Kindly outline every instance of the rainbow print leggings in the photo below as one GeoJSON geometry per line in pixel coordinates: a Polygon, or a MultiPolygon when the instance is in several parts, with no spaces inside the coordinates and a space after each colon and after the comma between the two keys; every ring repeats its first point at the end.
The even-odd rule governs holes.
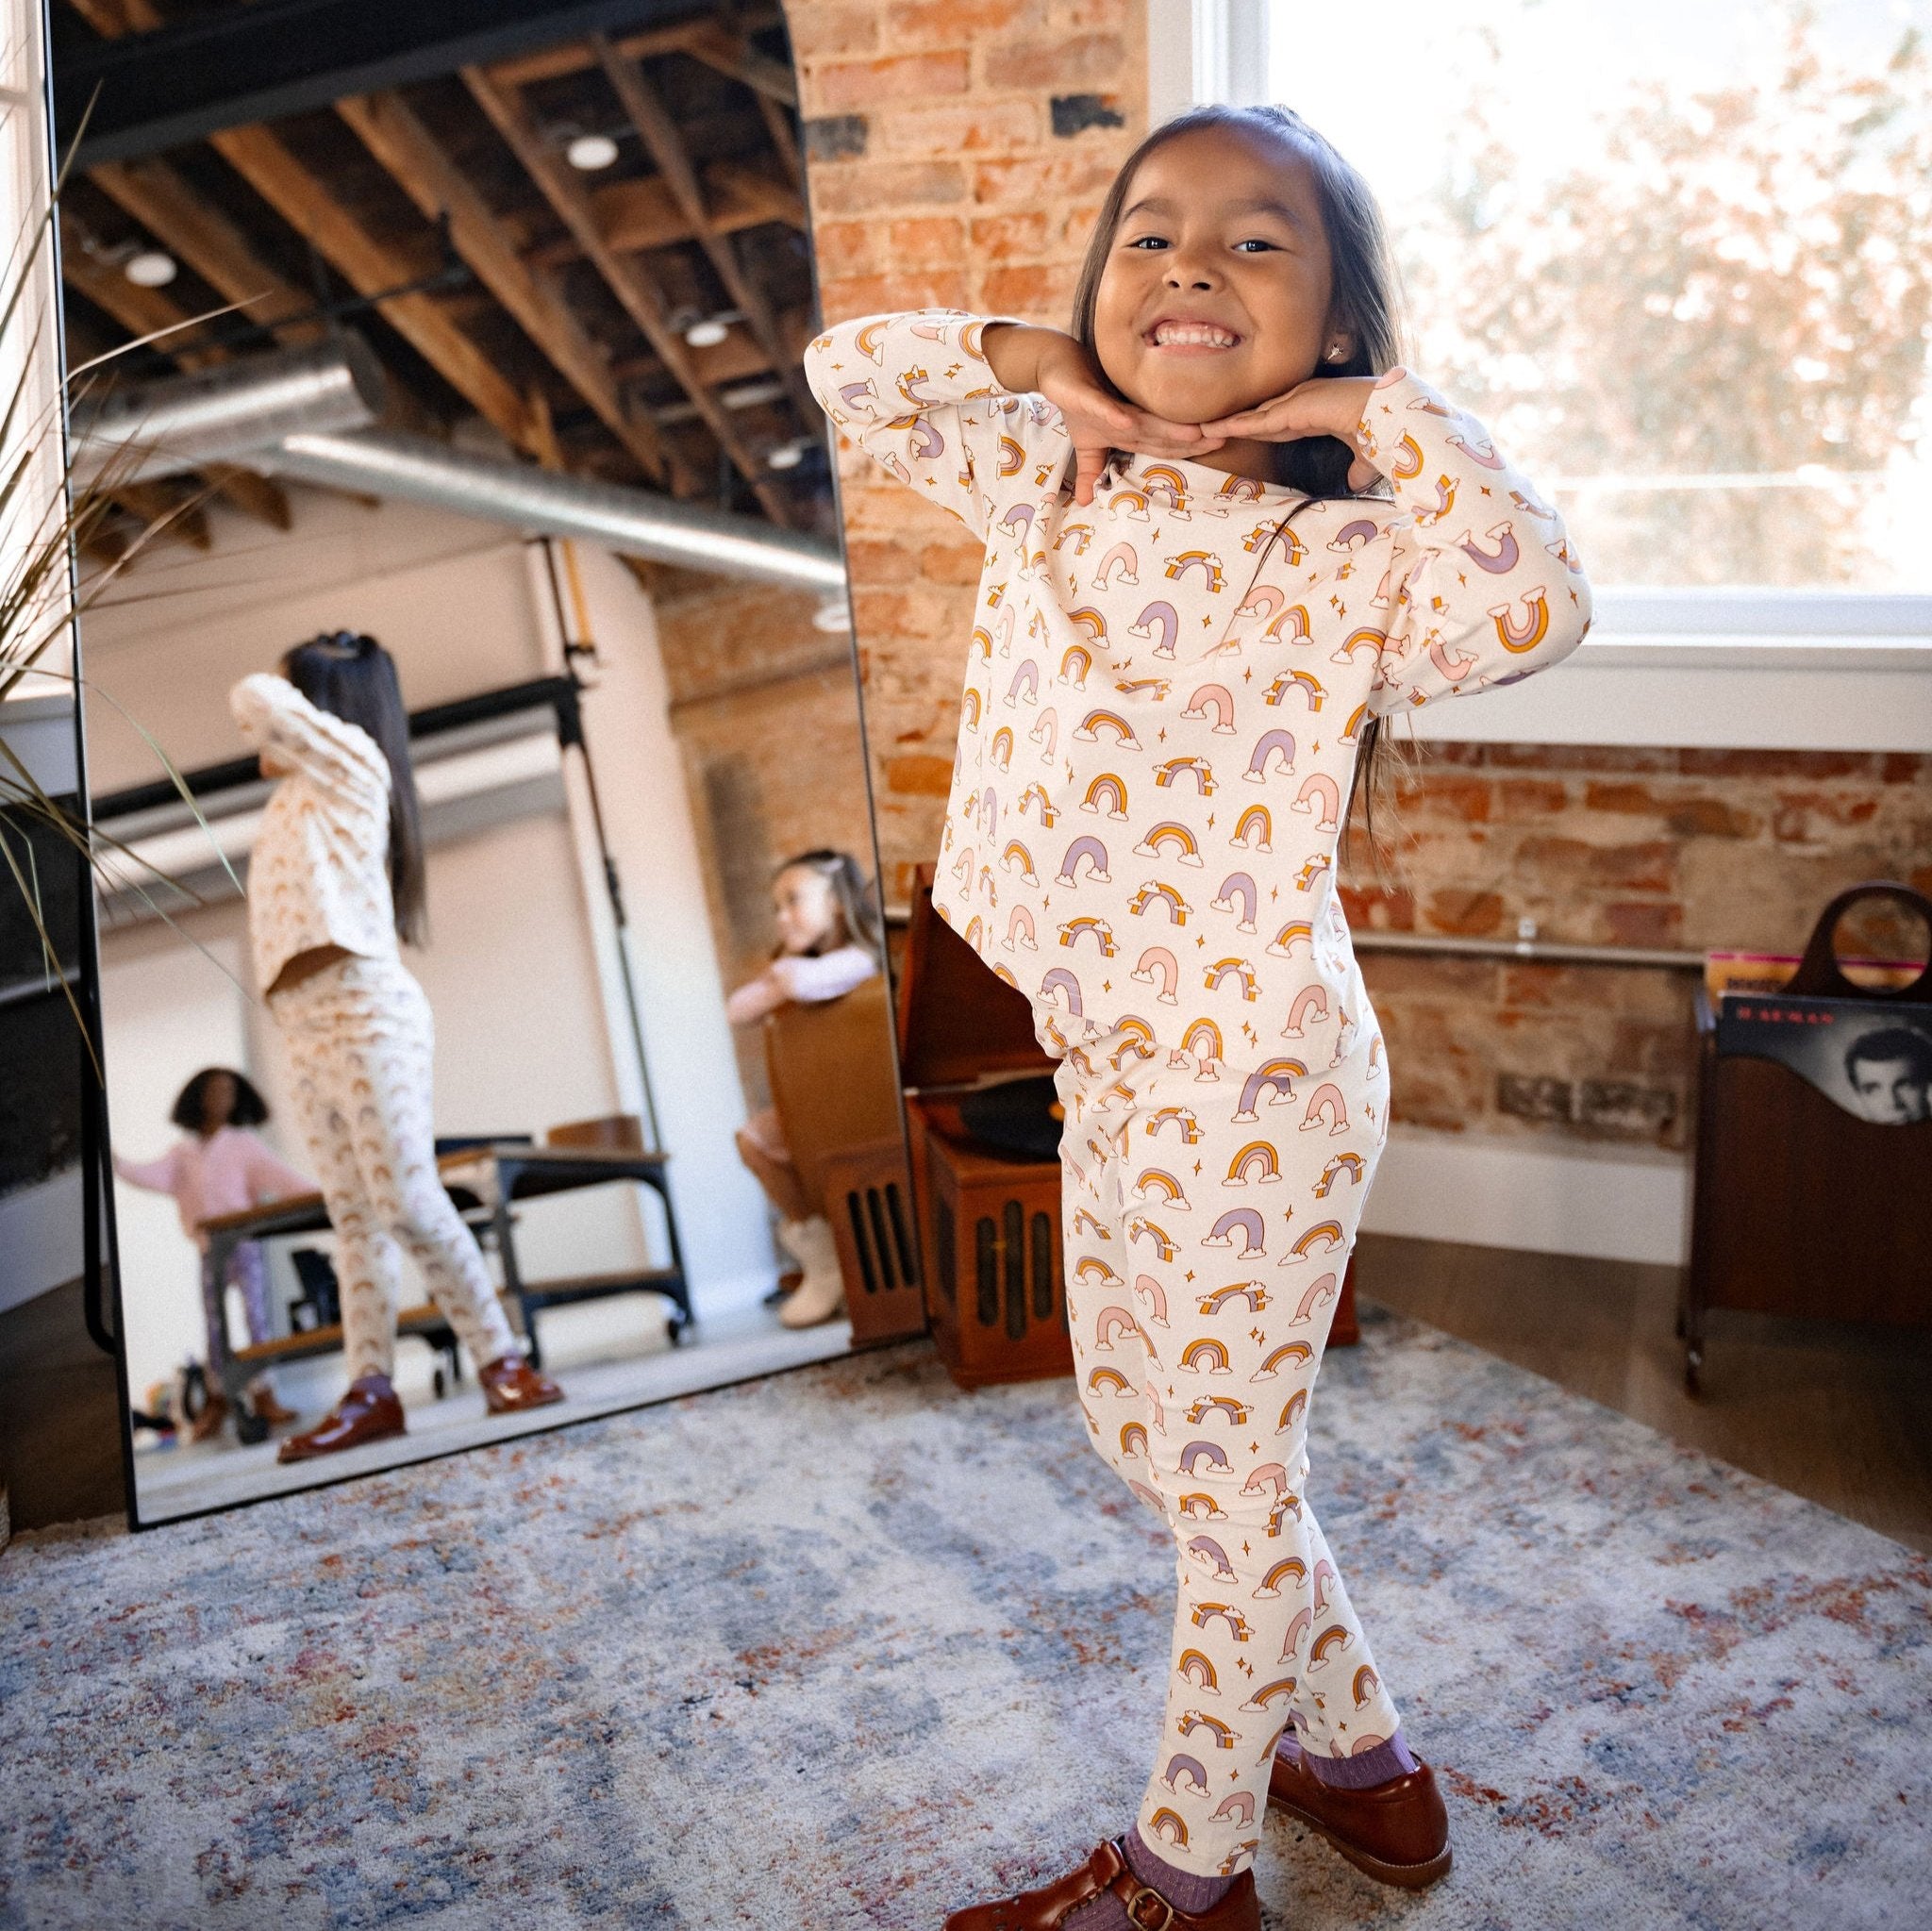
{"type": "Polygon", "coordinates": [[[1172,1528],[1178,1553],[1178,1594],[1160,1750],[1139,1817],[1141,1834],[1173,1863],[1203,1875],[1244,1869],[1258,1843],[1270,1766],[1285,1728],[1314,1760],[1360,1756],[1392,1740],[1400,1723],[1305,1491],[1309,1400],[1380,1140],[1388,1090],[1378,1034],[1352,1049],[1347,1062],[1312,1076],[1268,1067],[1247,1074],[1118,1030],[1097,1031],[1060,1057],[1055,1077],[1065,1115],[1061,1150],[1067,1302],[1080,1400],[1096,1449],[1172,1528]]]}
{"type": "Polygon", "coordinates": [[[475,1239],[451,1204],[436,1166],[432,1112],[433,1021],[426,999],[413,976],[397,961],[351,957],[278,994],[269,1004],[290,1051],[302,1125],[337,1240],[336,1256],[349,1377],[392,1373],[402,1249],[411,1254],[439,1309],[479,1368],[519,1351],[475,1239]]]}

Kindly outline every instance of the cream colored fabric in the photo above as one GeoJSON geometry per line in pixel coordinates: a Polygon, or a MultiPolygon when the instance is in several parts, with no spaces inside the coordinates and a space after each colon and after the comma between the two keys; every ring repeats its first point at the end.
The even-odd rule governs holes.
{"type": "Polygon", "coordinates": [[[479,1368],[519,1350],[474,1238],[450,1201],[435,1165],[432,1116],[433,1021],[419,984],[398,961],[351,957],[320,972],[269,1001],[293,1062],[297,1107],[337,1240],[336,1258],[349,1376],[391,1373],[403,1247],[413,1257],[436,1304],[479,1368]]]}
{"type": "Polygon", "coordinates": [[[891,474],[957,516],[987,545],[933,904],[997,974],[1071,1020],[1138,1028],[1151,1040],[1256,1067],[1286,1038],[1295,1057],[1343,1050],[1357,989],[1351,946],[1332,889],[1340,824],[1364,722],[1519,677],[1567,656],[1588,628],[1591,594],[1559,517],[1495,449],[1481,425],[1407,374],[1374,390],[1360,442],[1391,480],[1393,496],[1316,501],[1188,461],[1117,460],[1084,509],[1071,500],[1069,435],[1051,403],[1001,391],[980,351],[985,320],[939,309],[842,324],[813,341],[805,359],[810,385],[834,422],[891,474]]]}
{"type": "Polygon", "coordinates": [[[257,987],[267,990],[290,957],[333,942],[365,957],[393,960],[399,957],[387,866],[391,775],[385,756],[365,730],[315,707],[282,676],[258,674],[242,680],[230,693],[230,707],[244,740],[258,750],[271,750],[292,769],[270,796],[251,854],[248,880],[249,925],[257,987]]]}

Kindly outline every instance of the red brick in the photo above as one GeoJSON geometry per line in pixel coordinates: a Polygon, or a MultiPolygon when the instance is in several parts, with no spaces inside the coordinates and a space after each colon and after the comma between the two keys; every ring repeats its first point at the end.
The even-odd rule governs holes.
{"type": "Polygon", "coordinates": [[[1054,253],[1054,239],[1048,215],[1045,211],[1030,210],[1018,214],[975,218],[971,225],[972,243],[975,258],[989,264],[1002,264],[1016,260],[1036,261],[1054,253]]]}
{"type": "Polygon", "coordinates": [[[1678,769],[1679,752],[1668,747],[1650,747],[1491,743],[1484,747],[1486,764],[1500,768],[1615,772],[1673,772],[1678,769]]]}
{"type": "Polygon", "coordinates": [[[838,6],[812,4],[795,5],[789,9],[787,22],[793,60],[807,68],[824,57],[869,53],[877,45],[881,8],[874,5],[838,6]]]}
{"type": "Polygon", "coordinates": [[[1857,775],[1876,775],[1877,764],[1872,754],[1834,751],[1807,751],[1777,749],[1723,749],[1686,746],[1679,754],[1679,767],[1687,775],[1761,776],[1812,780],[1857,775]]]}
{"type": "Polygon", "coordinates": [[[895,793],[946,797],[950,791],[953,765],[950,758],[923,754],[910,754],[888,757],[884,765],[887,790],[895,793]]]}
{"type": "Polygon", "coordinates": [[[1040,0],[894,0],[878,8],[890,43],[895,47],[971,47],[980,36],[1005,35],[1015,30],[1031,31],[1044,25],[1044,8],[1040,0]]]}
{"type": "Polygon", "coordinates": [[[855,538],[848,535],[845,545],[845,558],[854,584],[868,586],[908,581],[918,573],[918,560],[914,552],[900,542],[855,538]]]}
{"type": "Polygon", "coordinates": [[[1882,782],[1887,784],[1916,783],[1932,774],[1932,759],[1918,754],[1893,752],[1882,754],[1880,759],[1882,782]]]}
{"type": "Polygon", "coordinates": [[[1076,89],[1117,85],[1123,80],[1127,56],[1125,44],[1117,34],[1096,33],[1063,39],[1009,42],[985,49],[983,71],[986,83],[991,88],[1064,92],[1076,89]]]}
{"type": "Polygon", "coordinates": [[[1444,771],[1436,771],[1398,779],[1396,793],[1397,807],[1407,816],[1443,818],[1468,823],[1487,821],[1491,817],[1491,789],[1489,779],[1444,771]]]}
{"type": "Polygon", "coordinates": [[[1069,151],[1057,154],[981,161],[974,170],[974,199],[984,206],[1020,205],[1036,207],[1081,196],[1105,195],[1127,149],[1113,150],[1112,143],[1082,142],[1069,151]]]}
{"type": "Polygon", "coordinates": [[[1675,883],[1676,845],[1659,841],[1603,847],[1567,837],[1541,836],[1524,839],[1517,852],[1517,867],[1531,874],[1547,874],[1549,881],[1637,891],[1669,891],[1675,883]]]}
{"type": "Polygon", "coordinates": [[[965,274],[959,269],[928,269],[887,275],[862,275],[821,283],[822,305],[827,321],[885,311],[927,307],[967,308],[968,287],[965,274]]]}
{"type": "Polygon", "coordinates": [[[875,109],[892,101],[923,101],[933,96],[965,93],[970,82],[969,58],[962,49],[820,66],[809,75],[808,112],[814,115],[875,109]]]}
{"type": "Polygon", "coordinates": [[[1568,789],[1559,779],[1509,778],[1492,781],[1497,818],[1510,823],[1541,823],[1556,816],[1565,809],[1569,802],[1568,789]]]}
{"type": "Polygon", "coordinates": [[[1600,911],[1606,937],[1613,943],[1641,947],[1671,947],[1681,943],[1684,907],[1674,903],[1651,901],[1607,904],[1600,911]]]}
{"type": "Polygon", "coordinates": [[[1066,262],[1048,266],[1009,266],[991,269],[981,277],[983,307],[993,312],[1040,318],[1054,325],[1064,325],[1070,313],[1077,271],[1076,263],[1066,262]]]}
{"type": "Polygon", "coordinates": [[[971,98],[926,107],[903,107],[875,118],[878,147],[885,151],[953,154],[993,154],[1038,148],[1047,137],[1042,104],[1031,98],[987,103],[971,98]]]}
{"type": "Polygon", "coordinates": [[[828,281],[872,271],[879,265],[879,225],[862,221],[820,222],[814,225],[813,245],[820,276],[828,281]]]}
{"type": "Polygon", "coordinates": [[[1415,903],[1410,891],[1378,884],[1365,885],[1341,884],[1339,889],[1346,918],[1357,930],[1413,931],[1415,924],[1415,903]]]}
{"type": "Polygon", "coordinates": [[[1495,891],[1447,887],[1431,891],[1424,909],[1429,925],[1436,930],[1460,937],[1477,937],[1494,934],[1502,924],[1505,907],[1501,896],[1495,891]]]}
{"type": "Polygon", "coordinates": [[[919,574],[929,580],[955,585],[976,585],[981,575],[985,558],[983,546],[974,542],[958,543],[929,542],[921,546],[918,563],[919,574]]]}
{"type": "Polygon", "coordinates": [[[1641,784],[1591,781],[1587,785],[1584,802],[1589,808],[1614,813],[1649,815],[1660,818],[1673,835],[1680,839],[1700,836],[1745,838],[1757,835],[1762,822],[1714,796],[1689,793],[1674,796],[1641,784]]]}
{"type": "Polygon", "coordinates": [[[814,215],[820,220],[830,214],[851,215],[961,202],[967,195],[968,184],[964,166],[951,160],[887,163],[869,161],[814,164],[810,172],[810,192],[814,215]]]}
{"type": "Polygon", "coordinates": [[[894,269],[922,268],[960,262],[964,255],[965,223],[956,216],[919,216],[891,221],[886,225],[887,249],[885,259],[894,269]]]}

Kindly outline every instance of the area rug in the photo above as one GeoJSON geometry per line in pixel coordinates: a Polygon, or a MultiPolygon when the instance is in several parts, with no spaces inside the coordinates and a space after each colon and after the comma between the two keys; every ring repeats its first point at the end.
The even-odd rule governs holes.
{"type": "MultiPolygon", "coordinates": [[[[0,1925],[188,1931],[311,1927],[936,1927],[948,1906],[1064,1867],[1132,1816],[1158,1723],[1172,1560],[1160,1534],[1088,1449],[1067,1381],[959,1395],[923,1344],[857,1358],[137,1538],[102,1531],[25,1538],[0,1559],[0,1925]]],[[[1420,1898],[1380,1889],[1294,1827],[1270,1821],[1258,1873],[1270,1927],[1414,1926],[1419,1931],[1924,1925],[1932,1851],[1932,1566],[1895,1544],[1428,1329],[1372,1313],[1361,1348],[1331,1357],[1316,1398],[1314,1493],[1416,1742],[1445,1776],[1457,1858],[1450,1878],[1420,1898]]]]}

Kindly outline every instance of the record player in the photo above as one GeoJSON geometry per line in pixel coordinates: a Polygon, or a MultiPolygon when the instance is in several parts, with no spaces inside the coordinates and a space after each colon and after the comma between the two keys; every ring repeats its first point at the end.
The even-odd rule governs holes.
{"type": "Polygon", "coordinates": [[[900,985],[899,1038],[927,1315],[937,1346],[955,1382],[966,1388],[1072,1373],[1061,1256],[1058,1110],[1052,1086],[1053,1062],[1038,1044],[1026,997],[991,973],[931,907],[931,868],[918,874],[900,985]]]}

